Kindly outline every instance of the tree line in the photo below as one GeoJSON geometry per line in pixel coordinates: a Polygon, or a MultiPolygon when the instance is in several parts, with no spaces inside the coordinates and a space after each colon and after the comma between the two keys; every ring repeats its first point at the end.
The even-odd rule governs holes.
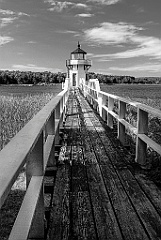
{"type": "Polygon", "coordinates": [[[55,83],[60,83],[64,81],[65,81],[66,75],[66,73],[62,73],[60,72],[56,73],[48,72],[40,72],[22,71],[10,71],[6,70],[4,71],[0,71],[0,84],[37,84],[42,83],[46,84],[55,83]]]}
{"type": "MultiPolygon", "coordinates": [[[[59,72],[57,73],[47,72],[49,71],[41,72],[21,71],[15,71],[1,70],[0,73],[0,84],[44,84],[59,83],[64,82],[66,77],[66,73],[59,72]]],[[[157,77],[146,77],[136,78],[132,76],[118,76],[101,74],[99,73],[89,72],[87,75],[87,79],[91,79],[96,78],[98,79],[100,83],[107,84],[123,84],[121,83],[128,84],[161,84],[161,78],[157,77]]]]}
{"type": "Polygon", "coordinates": [[[161,77],[144,77],[136,78],[132,76],[121,76],[107,75],[98,73],[90,72],[88,75],[88,79],[98,78],[96,79],[98,79],[100,83],[107,84],[161,84],[161,77]]]}
{"type": "Polygon", "coordinates": [[[93,72],[90,72],[88,75],[88,79],[98,78],[96,79],[98,79],[100,83],[109,84],[114,84],[127,83],[131,84],[129,83],[134,83],[135,81],[135,77],[131,76],[120,76],[108,75],[97,73],[97,74],[93,72]]]}

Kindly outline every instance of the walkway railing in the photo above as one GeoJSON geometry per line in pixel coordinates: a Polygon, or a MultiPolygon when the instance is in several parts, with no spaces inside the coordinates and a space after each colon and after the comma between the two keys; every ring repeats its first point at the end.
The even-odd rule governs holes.
{"type": "Polygon", "coordinates": [[[161,111],[153,108],[144,104],[136,102],[114,95],[106,93],[100,90],[99,82],[96,78],[92,80],[89,80],[88,85],[82,84],[81,88],[84,95],[95,109],[98,111],[103,120],[107,121],[107,125],[111,128],[113,128],[113,119],[116,119],[118,123],[117,132],[118,139],[120,140],[123,145],[126,145],[126,132],[129,131],[136,135],[136,154],[135,158],[138,163],[142,165],[146,165],[146,155],[147,147],[150,147],[160,155],[161,155],[161,146],[150,138],[148,136],[148,115],[152,115],[161,119],[161,111]],[[137,125],[136,127],[129,123],[125,118],[127,110],[127,105],[137,108],[137,125]],[[115,105],[117,101],[118,111],[114,111],[115,105]]]}
{"type": "Polygon", "coordinates": [[[9,239],[10,240],[42,239],[44,238],[44,196],[43,179],[47,165],[53,166],[55,165],[54,158],[54,149],[56,144],[58,144],[59,136],[59,128],[63,118],[68,97],[68,90],[65,89],[52,100],[30,121],[24,127],[4,148],[0,153],[0,208],[1,208],[8,195],[22,168],[25,164],[26,172],[26,193],[21,207],[11,232],[9,239]]]}

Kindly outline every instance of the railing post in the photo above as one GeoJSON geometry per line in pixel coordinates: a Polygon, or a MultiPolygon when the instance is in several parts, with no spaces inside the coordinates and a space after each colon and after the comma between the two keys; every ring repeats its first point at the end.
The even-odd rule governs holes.
{"type": "MultiPolygon", "coordinates": [[[[111,114],[109,112],[107,115],[107,125],[111,128],[113,128],[113,118],[111,114]]],[[[110,97],[108,97],[108,111],[112,111],[114,107],[114,99],[110,97]]]]}
{"type": "Polygon", "coordinates": [[[88,89],[86,85],[84,88],[85,94],[85,98],[86,96],[88,100],[88,89]]]}
{"type": "Polygon", "coordinates": [[[62,114],[63,110],[63,96],[60,101],[60,114],[62,114]]]}
{"type": "MultiPolygon", "coordinates": [[[[33,175],[34,176],[43,176],[44,172],[44,168],[43,151],[43,132],[42,132],[39,137],[31,153],[29,154],[26,169],[26,184],[28,188],[28,186],[33,175]]],[[[42,189],[39,198],[38,202],[37,207],[35,210],[35,215],[33,220],[31,230],[30,228],[29,238],[44,238],[44,190],[42,185],[42,189]]],[[[35,194],[33,191],[33,195],[35,194]]]]}
{"type": "MultiPolygon", "coordinates": [[[[53,112],[50,117],[46,125],[46,131],[47,135],[55,135],[55,112],[53,112]]],[[[55,139],[52,147],[51,152],[48,162],[47,166],[48,165],[49,166],[54,166],[55,164],[55,139]]]]}
{"type": "Polygon", "coordinates": [[[100,93],[98,93],[98,111],[100,116],[102,117],[102,111],[103,99],[103,95],[100,93]]]}
{"type": "Polygon", "coordinates": [[[147,144],[139,138],[139,134],[147,134],[148,130],[148,113],[138,107],[137,112],[137,132],[136,149],[136,159],[135,159],[139,164],[144,165],[146,164],[146,156],[147,144]]]}
{"type": "Polygon", "coordinates": [[[55,112],[53,112],[50,117],[46,125],[46,129],[47,135],[54,135],[55,133],[55,112]]]}
{"type": "Polygon", "coordinates": [[[66,110],[66,92],[63,97],[63,118],[62,118],[64,122],[64,118],[66,110]]]}
{"type": "MultiPolygon", "coordinates": [[[[125,127],[118,119],[118,138],[123,145],[125,145],[125,127]]],[[[126,103],[122,101],[119,101],[119,119],[123,119],[125,118],[126,108],[126,103]]]]}
{"type": "MultiPolygon", "coordinates": [[[[100,116],[104,119],[103,120],[107,122],[107,111],[106,110],[102,108],[102,116],[100,116]]],[[[105,106],[106,106],[107,100],[107,96],[103,95],[102,98],[102,105],[105,106]]]]}
{"type": "Polygon", "coordinates": [[[60,102],[59,102],[56,107],[55,112],[55,117],[56,119],[60,119],[60,102]]]}
{"type": "MultiPolygon", "coordinates": [[[[55,112],[55,121],[58,120],[60,120],[61,115],[60,110],[60,102],[59,102],[56,107],[55,112]]],[[[55,132],[55,144],[59,144],[59,125],[58,128],[55,132]]]]}
{"type": "Polygon", "coordinates": [[[44,169],[43,152],[43,132],[42,132],[39,137],[36,144],[35,145],[33,149],[29,155],[27,160],[26,173],[26,181],[27,187],[28,187],[30,180],[32,176],[42,176],[43,174],[44,169]]]}
{"type": "Polygon", "coordinates": [[[94,99],[95,99],[94,101],[93,99],[93,107],[97,112],[98,103],[95,101],[95,100],[99,100],[98,99],[98,95],[96,90],[93,90],[93,95],[94,99]]]}
{"type": "Polygon", "coordinates": [[[64,106],[63,101],[63,96],[60,101],[60,125],[62,123],[63,117],[63,104],[64,106]]]}

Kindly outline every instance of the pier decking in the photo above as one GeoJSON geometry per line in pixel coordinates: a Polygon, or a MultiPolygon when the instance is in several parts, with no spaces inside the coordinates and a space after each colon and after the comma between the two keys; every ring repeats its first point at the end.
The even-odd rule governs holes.
{"type": "Polygon", "coordinates": [[[108,128],[100,118],[92,109],[88,103],[78,90],[70,92],[69,98],[66,106],[67,110],[63,130],[63,140],[57,164],[57,170],[52,198],[50,220],[49,228],[47,236],[47,240],[66,240],[64,239],[73,240],[77,239],[82,240],[90,239],[109,240],[120,240],[161,239],[161,191],[153,182],[146,178],[143,172],[135,164],[131,164],[128,160],[129,155],[125,158],[124,150],[121,146],[117,144],[117,139],[113,136],[113,132],[108,128]]]}

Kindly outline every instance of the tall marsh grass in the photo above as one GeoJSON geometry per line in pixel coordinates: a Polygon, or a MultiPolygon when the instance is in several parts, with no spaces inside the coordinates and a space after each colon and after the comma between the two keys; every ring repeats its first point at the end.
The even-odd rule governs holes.
{"type": "Polygon", "coordinates": [[[0,96],[0,114],[1,121],[0,134],[0,150],[9,142],[16,133],[20,131],[20,130],[37,112],[41,109],[42,109],[45,104],[50,101],[54,94],[50,93],[44,93],[46,94],[42,94],[30,95],[28,94],[23,96],[23,95],[18,96],[12,95],[14,96],[0,96]]]}

